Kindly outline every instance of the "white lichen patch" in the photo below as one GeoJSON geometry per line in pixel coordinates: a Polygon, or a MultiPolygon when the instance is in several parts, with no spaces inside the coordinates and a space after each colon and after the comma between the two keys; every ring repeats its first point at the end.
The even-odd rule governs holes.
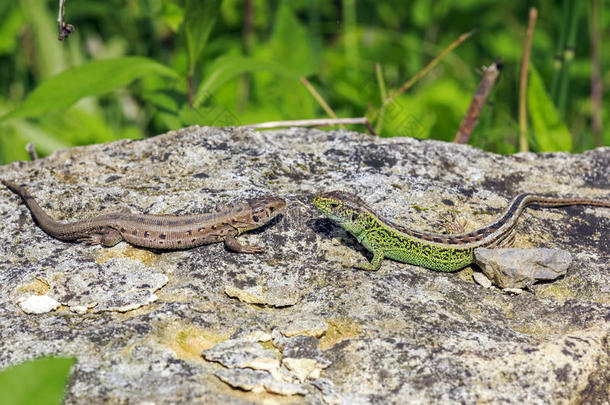
{"type": "Polygon", "coordinates": [[[300,299],[300,291],[290,286],[282,285],[274,285],[265,287],[258,285],[243,289],[232,286],[225,286],[224,290],[227,295],[231,297],[236,298],[243,302],[251,304],[265,305],[275,307],[283,307],[295,305],[300,299]]]}
{"type": "MultiPolygon", "coordinates": [[[[82,305],[75,305],[75,306],[68,307],[71,311],[81,315],[87,313],[87,312],[89,309],[89,307],[82,305]]],[[[91,306],[93,307],[98,304],[96,303],[91,306]]]]}
{"type": "Polygon", "coordinates": [[[272,340],[272,336],[271,333],[260,330],[254,330],[248,334],[243,337],[245,339],[249,341],[256,342],[267,342],[272,340]]]}
{"type": "Polygon", "coordinates": [[[319,377],[319,372],[321,368],[315,359],[305,358],[286,358],[282,360],[282,364],[286,366],[300,381],[304,381],[309,378],[315,378],[319,377]]]}
{"type": "Polygon", "coordinates": [[[20,307],[25,313],[30,314],[40,314],[49,312],[54,310],[58,308],[61,304],[56,300],[46,295],[33,295],[26,298],[25,297],[19,300],[18,303],[20,307]]]}
{"type": "Polygon", "coordinates": [[[202,352],[203,357],[207,360],[217,362],[228,368],[243,368],[247,367],[260,370],[270,371],[279,369],[279,360],[274,352],[266,349],[258,343],[245,340],[246,339],[232,339],[218,344],[211,348],[202,352]]]}
{"type": "Polygon", "coordinates": [[[284,336],[289,337],[300,335],[319,337],[323,335],[328,329],[328,325],[324,319],[309,317],[301,318],[291,319],[289,324],[287,326],[279,328],[280,331],[284,336]]]}
{"type": "Polygon", "coordinates": [[[265,371],[254,370],[246,368],[231,368],[229,369],[224,369],[218,370],[215,374],[220,380],[235,388],[239,388],[247,391],[260,392],[264,391],[264,384],[269,383],[273,381],[271,374],[265,371]]]}
{"type": "Polygon", "coordinates": [[[291,395],[304,395],[308,392],[301,384],[279,381],[266,381],[263,386],[268,392],[280,395],[290,396],[291,395]]]}
{"type": "Polygon", "coordinates": [[[67,269],[66,264],[57,269],[62,271],[54,273],[51,282],[51,291],[58,301],[71,308],[74,312],[81,313],[86,312],[85,308],[93,308],[93,312],[113,311],[124,312],[136,309],[156,301],[157,297],[154,292],[164,286],[168,281],[167,276],[134,260],[122,258],[123,259],[111,259],[101,264],[92,263],[78,268],[67,269]]]}

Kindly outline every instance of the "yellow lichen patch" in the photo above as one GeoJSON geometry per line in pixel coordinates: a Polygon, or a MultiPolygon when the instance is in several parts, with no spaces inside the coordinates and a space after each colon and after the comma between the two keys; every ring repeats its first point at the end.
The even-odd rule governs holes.
{"type": "Polygon", "coordinates": [[[344,340],[351,339],[358,337],[361,332],[361,326],[350,319],[346,318],[334,318],[336,319],[325,320],[328,325],[328,329],[325,334],[320,340],[318,346],[320,350],[325,350],[344,340]]]}
{"type": "Polygon", "coordinates": [[[464,269],[458,272],[457,275],[461,280],[467,282],[472,283],[474,282],[473,277],[474,271],[472,267],[469,266],[464,269]]]}
{"type": "Polygon", "coordinates": [[[522,333],[529,335],[538,341],[542,341],[546,340],[550,338],[554,338],[569,332],[571,330],[553,328],[551,324],[545,322],[540,320],[535,320],[533,321],[524,323],[520,325],[512,327],[514,331],[522,333]]]}
{"type": "Polygon", "coordinates": [[[482,302],[484,305],[484,307],[494,307],[502,311],[507,319],[514,319],[515,315],[512,302],[508,299],[506,295],[499,294],[490,294],[485,296],[482,302]]]}
{"type": "Polygon", "coordinates": [[[230,334],[204,330],[180,321],[176,321],[167,324],[159,331],[159,342],[168,347],[175,353],[178,358],[183,359],[201,359],[201,352],[212,347],[228,338],[230,334]]]}
{"type": "Polygon", "coordinates": [[[577,294],[563,281],[565,280],[561,280],[557,282],[539,286],[536,291],[536,296],[543,298],[548,298],[563,302],[568,299],[577,298],[577,294]]]}
{"type": "Polygon", "coordinates": [[[272,351],[277,357],[280,361],[282,358],[282,354],[280,350],[275,346],[272,340],[268,341],[262,342],[258,342],[263,348],[272,351]]]}
{"type": "Polygon", "coordinates": [[[136,248],[130,245],[124,246],[126,247],[110,248],[101,250],[96,259],[97,264],[101,264],[113,258],[127,258],[138,261],[147,266],[152,266],[158,255],[148,250],[136,248]]]}
{"type": "Polygon", "coordinates": [[[16,288],[16,291],[22,293],[33,293],[37,295],[43,295],[47,293],[50,289],[50,285],[44,280],[40,278],[36,278],[30,282],[21,285],[16,288]]]}

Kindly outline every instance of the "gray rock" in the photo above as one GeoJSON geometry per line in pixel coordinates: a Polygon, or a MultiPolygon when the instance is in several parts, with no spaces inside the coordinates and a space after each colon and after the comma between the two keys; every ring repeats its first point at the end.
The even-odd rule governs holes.
{"type": "Polygon", "coordinates": [[[289,363],[303,379],[305,393],[280,399],[292,403],[592,403],[608,397],[610,324],[609,209],[588,207],[526,209],[517,227],[515,246],[561,248],[571,252],[574,260],[565,278],[536,286],[536,294],[504,294],[463,281],[460,277],[386,260],[378,272],[360,271],[341,266],[345,261],[361,261],[371,256],[348,234],[315,212],[310,199],[320,190],[341,189],[357,193],[383,215],[421,231],[441,232],[453,212],[468,232],[492,221],[516,193],[529,191],[608,199],[610,148],[601,148],[583,153],[495,155],[467,146],[407,138],[381,139],[351,132],[292,129],[269,132],[193,127],[144,140],[71,148],[30,163],[18,162],[0,168],[0,177],[22,182],[52,216],[60,220],[80,219],[125,208],[135,212],[184,214],[201,212],[231,201],[269,193],[286,197],[289,206],[282,217],[260,230],[238,237],[245,242],[267,247],[261,255],[233,254],[220,243],[190,250],[159,253],[120,244],[110,249],[57,241],[40,231],[19,199],[0,185],[0,320],[0,368],[42,355],[77,356],[65,403],[179,403],[242,404],[278,400],[270,391],[278,384],[295,384],[298,380],[289,363]],[[240,366],[260,358],[279,368],[251,370],[273,375],[258,393],[230,387],[215,376],[219,371],[244,372],[240,366]],[[225,294],[227,285],[246,292],[255,287],[286,286],[297,293],[290,306],[252,305],[225,294]],[[17,303],[21,298],[44,294],[65,305],[45,314],[25,314],[17,303]],[[254,357],[240,343],[220,351],[219,343],[241,339],[254,344],[254,357]],[[312,365],[315,359],[320,377],[305,375],[312,365]],[[284,347],[293,359],[284,364],[280,347],[284,347]],[[210,360],[201,356],[202,351],[211,349],[210,360]]]}
{"type": "Polygon", "coordinates": [[[255,391],[259,392],[264,390],[264,385],[273,381],[271,374],[265,371],[254,370],[246,368],[239,368],[237,369],[222,369],[216,372],[215,375],[224,382],[236,388],[239,388],[248,391],[255,391]]]}
{"type": "Polygon", "coordinates": [[[276,381],[269,381],[264,383],[264,387],[268,392],[287,396],[292,395],[304,395],[308,392],[301,384],[297,384],[293,383],[276,381]]]}
{"type": "Polygon", "coordinates": [[[218,362],[226,367],[233,368],[243,368],[248,367],[254,369],[271,371],[279,369],[279,361],[277,355],[272,351],[263,348],[262,344],[245,340],[237,339],[235,340],[228,340],[214,346],[213,348],[203,351],[202,355],[206,360],[218,362]]]}
{"type": "Polygon", "coordinates": [[[568,268],[572,262],[572,258],[569,252],[561,249],[538,248],[526,249],[511,248],[501,249],[495,249],[477,248],[475,252],[475,260],[483,272],[493,283],[501,288],[520,288],[530,286],[540,280],[550,281],[566,274],[568,268]]]}
{"type": "Polygon", "coordinates": [[[472,276],[475,282],[476,282],[480,285],[485,288],[489,288],[492,286],[492,282],[490,280],[485,274],[478,272],[476,272],[472,274],[472,276]]]}

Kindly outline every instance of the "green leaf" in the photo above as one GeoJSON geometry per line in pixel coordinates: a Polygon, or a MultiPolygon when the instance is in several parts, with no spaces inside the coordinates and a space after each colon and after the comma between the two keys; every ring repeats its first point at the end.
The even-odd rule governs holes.
{"type": "Polygon", "coordinates": [[[31,404],[44,405],[57,405],[61,404],[63,399],[65,386],[67,382],[70,369],[75,362],[74,358],[41,358],[36,360],[23,363],[6,369],[0,373],[0,397],[3,403],[15,405],[27,405],[31,404]]]}
{"type": "Polygon", "coordinates": [[[188,62],[188,72],[191,76],[195,69],[196,63],[199,58],[217,18],[221,4],[221,0],[187,0],[186,4],[184,21],[188,62]]]}
{"type": "Polygon", "coordinates": [[[269,71],[280,75],[297,79],[299,75],[294,72],[275,63],[258,60],[254,58],[235,56],[226,56],[217,59],[214,63],[208,75],[195,94],[193,106],[198,108],[208,98],[212,95],[214,91],[227,82],[245,72],[260,71],[269,71]]]}
{"type": "Polygon", "coordinates": [[[290,2],[284,1],[281,5],[276,14],[273,32],[271,40],[272,57],[276,60],[276,63],[291,69],[297,72],[299,76],[308,76],[316,71],[316,58],[311,46],[309,37],[306,30],[295,15],[290,5],[290,2]]]}
{"type": "Polygon", "coordinates": [[[185,106],[180,112],[179,116],[185,126],[190,126],[189,125],[212,126],[238,126],[242,124],[236,116],[230,111],[222,106],[206,107],[201,107],[194,109],[185,106]]]}
{"type": "Polygon", "coordinates": [[[67,65],[65,57],[65,52],[58,39],[57,23],[54,21],[56,17],[51,14],[47,8],[43,6],[41,1],[37,0],[20,0],[21,8],[30,29],[33,34],[33,52],[31,59],[35,68],[35,74],[38,80],[45,79],[50,77],[65,69],[67,65]]]}
{"type": "Polygon", "coordinates": [[[572,137],[567,127],[560,117],[546,90],[539,74],[533,65],[530,68],[530,73],[528,91],[528,111],[533,127],[533,136],[541,151],[547,152],[556,151],[571,151],[572,147],[572,137]]]}
{"type": "Polygon", "coordinates": [[[64,71],[44,82],[29,94],[25,101],[16,109],[0,118],[0,122],[17,117],[32,117],[41,115],[49,111],[65,109],[83,97],[102,94],[123,86],[138,78],[151,74],[155,74],[178,78],[177,72],[150,59],[141,57],[122,57],[114,59],[96,61],[64,71]]]}

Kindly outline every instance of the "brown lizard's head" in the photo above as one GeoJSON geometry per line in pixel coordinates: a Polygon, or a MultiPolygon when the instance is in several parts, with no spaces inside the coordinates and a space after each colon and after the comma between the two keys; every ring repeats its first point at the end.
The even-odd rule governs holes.
{"type": "Polygon", "coordinates": [[[317,194],[314,199],[314,204],[319,211],[349,232],[355,235],[360,234],[367,226],[368,219],[371,215],[371,211],[363,200],[354,194],[342,191],[333,191],[317,194]]]}
{"type": "Polygon", "coordinates": [[[286,201],[283,199],[275,196],[267,195],[248,200],[247,201],[251,209],[252,226],[248,226],[248,228],[242,231],[259,228],[270,221],[282,212],[286,205],[286,201]]]}

